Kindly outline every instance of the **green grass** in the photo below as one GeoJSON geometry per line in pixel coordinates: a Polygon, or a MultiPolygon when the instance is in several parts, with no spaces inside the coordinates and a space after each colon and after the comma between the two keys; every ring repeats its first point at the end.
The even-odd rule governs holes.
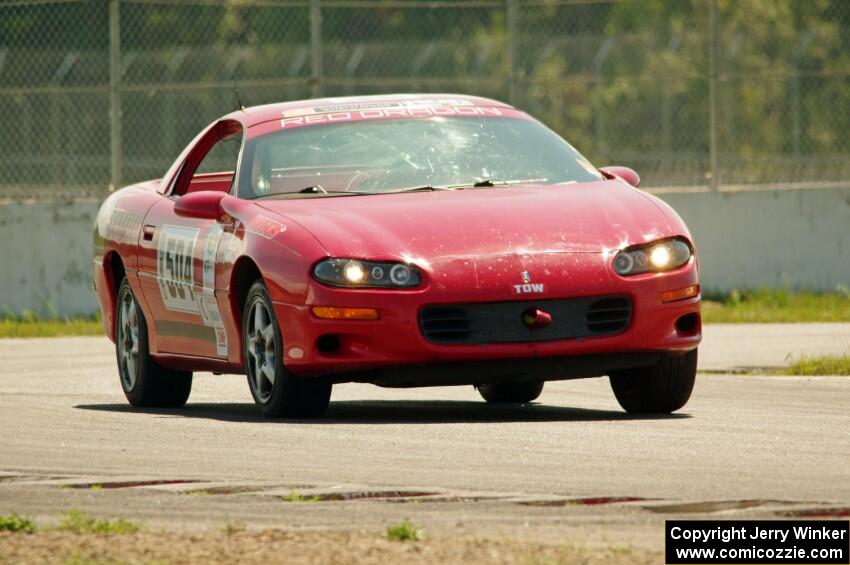
{"type": "Polygon", "coordinates": [[[26,312],[20,316],[6,315],[0,318],[0,338],[25,337],[89,336],[103,335],[103,328],[100,315],[89,317],[81,317],[65,319],[58,318],[40,318],[30,312],[26,312]]]}
{"type": "Polygon", "coordinates": [[[850,355],[842,355],[840,356],[803,356],[790,362],[788,366],[782,371],[783,374],[803,376],[850,376],[850,355]]]}
{"type": "Polygon", "coordinates": [[[765,289],[754,291],[733,292],[727,295],[705,295],[702,306],[702,315],[703,323],[777,323],[800,322],[850,322],[850,291],[843,287],[839,287],[836,292],[826,293],[798,292],[765,289]]]}
{"type": "Polygon", "coordinates": [[[222,528],[222,532],[226,535],[230,536],[238,533],[246,531],[246,526],[242,522],[236,521],[228,521],[222,528]]]}
{"type": "Polygon", "coordinates": [[[754,367],[731,370],[702,370],[698,372],[709,375],[716,374],[722,375],[731,374],[746,376],[850,376],[850,355],[842,355],[802,356],[795,359],[789,355],[787,359],[788,364],[784,367],[754,367]]]}
{"type": "Polygon", "coordinates": [[[33,533],[35,530],[35,524],[30,520],[26,518],[23,518],[15,514],[13,514],[6,516],[0,516],[0,531],[20,532],[27,533],[33,533]]]}
{"type": "Polygon", "coordinates": [[[294,502],[298,503],[303,502],[318,502],[322,499],[319,495],[309,496],[302,495],[296,492],[290,492],[290,493],[281,497],[282,500],[286,502],[294,502]]]}
{"type": "Polygon", "coordinates": [[[389,541],[418,541],[424,538],[424,533],[422,529],[417,528],[407,521],[393,526],[388,526],[386,530],[386,536],[389,541]]]}
{"type": "Polygon", "coordinates": [[[77,510],[72,510],[67,512],[57,528],[58,530],[81,534],[94,533],[117,534],[122,534],[135,533],[141,530],[140,525],[121,519],[112,520],[104,519],[98,519],[77,510]]]}

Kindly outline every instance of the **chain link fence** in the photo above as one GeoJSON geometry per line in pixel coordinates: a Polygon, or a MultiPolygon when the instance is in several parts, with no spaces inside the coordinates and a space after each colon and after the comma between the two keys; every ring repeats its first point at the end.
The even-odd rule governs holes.
{"type": "Polygon", "coordinates": [[[6,125],[0,140],[0,199],[101,198],[110,187],[160,176],[188,141],[207,123],[236,108],[235,83],[245,105],[315,97],[411,91],[471,93],[511,101],[560,132],[596,164],[625,164],[641,172],[646,187],[701,190],[783,185],[809,187],[848,185],[850,176],[850,6],[847,0],[486,0],[453,1],[378,0],[5,0],[0,6],[0,112],[6,125]]]}

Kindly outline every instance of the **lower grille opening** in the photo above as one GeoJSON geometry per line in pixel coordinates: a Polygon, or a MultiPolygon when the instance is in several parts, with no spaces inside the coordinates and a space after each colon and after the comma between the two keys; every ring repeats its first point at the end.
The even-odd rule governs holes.
{"type": "Polygon", "coordinates": [[[433,343],[448,344],[474,344],[542,341],[611,335],[624,331],[631,321],[632,307],[630,299],[624,296],[608,296],[604,297],[583,297],[570,299],[439,305],[424,307],[420,314],[420,328],[425,338],[433,343]],[[551,316],[551,322],[544,327],[531,328],[523,322],[522,315],[531,309],[538,309],[551,316]]]}
{"type": "Polygon", "coordinates": [[[625,297],[614,297],[612,298],[605,298],[596,300],[589,305],[586,316],[588,330],[592,333],[597,334],[602,334],[615,333],[626,329],[631,318],[631,303],[629,299],[625,297]]]}
{"type": "Polygon", "coordinates": [[[432,341],[443,342],[463,342],[468,340],[472,333],[472,323],[467,310],[461,307],[432,307],[423,312],[420,321],[423,333],[432,341]]]}

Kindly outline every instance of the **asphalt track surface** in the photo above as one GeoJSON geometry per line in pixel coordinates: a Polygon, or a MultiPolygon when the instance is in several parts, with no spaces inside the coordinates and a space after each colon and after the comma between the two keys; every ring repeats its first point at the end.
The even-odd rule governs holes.
{"type": "Polygon", "coordinates": [[[826,509],[838,516],[850,506],[850,377],[761,377],[718,374],[748,367],[782,366],[788,355],[850,352],[850,324],[807,324],[803,325],[717,325],[707,327],[700,359],[701,374],[689,405],[673,416],[637,418],[621,412],[605,378],[548,383],[536,405],[505,408],[485,405],[471,387],[388,389],[359,384],[336,386],[328,415],[317,421],[269,421],[257,415],[244,377],[197,374],[189,404],[181,410],[136,410],[127,405],[118,383],[112,346],[105,338],[0,339],[0,514],[15,512],[48,518],[72,506],[103,514],[135,517],[170,527],[203,527],[237,519],[253,526],[304,528],[368,528],[411,516],[434,530],[461,529],[547,537],[570,530],[586,539],[604,539],[618,526],[633,543],[658,546],[658,520],[676,513],[734,517],[772,516],[826,509]],[[289,505],[279,498],[293,492],[335,494],[356,500],[289,505]],[[581,498],[623,497],[584,505],[581,498]],[[136,479],[153,483],[137,486],[111,484],[136,479]],[[393,498],[416,504],[388,504],[393,498]]]}

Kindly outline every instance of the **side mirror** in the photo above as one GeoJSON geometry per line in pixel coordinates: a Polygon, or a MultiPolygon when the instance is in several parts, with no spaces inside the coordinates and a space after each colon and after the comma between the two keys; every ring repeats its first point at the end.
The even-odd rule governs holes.
{"type": "Polygon", "coordinates": [[[606,178],[611,180],[619,178],[632,186],[636,188],[640,186],[640,178],[637,172],[630,168],[621,166],[609,166],[598,169],[606,178]]]}
{"type": "Polygon", "coordinates": [[[229,221],[229,215],[222,209],[222,201],[227,195],[227,193],[218,191],[200,191],[188,193],[182,196],[175,202],[174,209],[175,213],[179,216],[200,219],[207,219],[225,222],[229,221]]]}

